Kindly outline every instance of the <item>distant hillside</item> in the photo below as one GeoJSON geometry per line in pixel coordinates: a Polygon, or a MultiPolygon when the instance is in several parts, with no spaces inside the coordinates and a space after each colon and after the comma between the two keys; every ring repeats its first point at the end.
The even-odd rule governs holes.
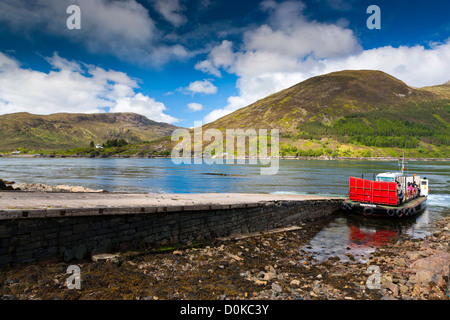
{"type": "Polygon", "coordinates": [[[31,150],[48,150],[69,149],[81,147],[89,147],[91,140],[96,144],[101,144],[110,139],[124,139],[129,143],[154,140],[171,134],[176,127],[165,123],[161,123],[150,120],[144,116],[132,113],[110,113],[88,114],[62,113],[47,115],[35,115],[27,113],[15,113],[0,116],[0,150],[9,151],[19,148],[25,148],[31,150]]]}
{"type": "Polygon", "coordinates": [[[409,86],[403,82],[381,71],[359,70],[357,71],[342,71],[314,77],[258,101],[204,126],[204,129],[213,128],[221,130],[230,128],[239,129],[275,128],[281,130],[281,155],[344,156],[399,156],[404,151],[412,156],[433,157],[449,157],[450,133],[449,129],[450,113],[450,87],[449,83],[443,85],[418,89],[409,86]]]}
{"type": "Polygon", "coordinates": [[[403,82],[381,71],[360,70],[358,71],[342,71],[314,77],[258,101],[221,118],[206,126],[216,128],[237,127],[244,125],[249,128],[270,127],[277,128],[284,132],[296,132],[299,124],[311,121],[318,121],[322,123],[330,124],[334,120],[346,115],[357,112],[366,112],[390,105],[394,105],[410,101],[435,100],[439,97],[431,91],[411,88],[403,82]]]}
{"type": "Polygon", "coordinates": [[[444,84],[435,86],[431,86],[422,88],[421,89],[429,91],[443,98],[450,99],[450,81],[449,81],[444,84]]]}

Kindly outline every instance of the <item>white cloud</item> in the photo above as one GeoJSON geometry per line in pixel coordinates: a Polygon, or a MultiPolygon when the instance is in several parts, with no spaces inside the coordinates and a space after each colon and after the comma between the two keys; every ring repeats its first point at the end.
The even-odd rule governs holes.
{"type": "Polygon", "coordinates": [[[203,109],[203,105],[199,103],[190,103],[187,105],[190,110],[195,112],[196,111],[201,111],[203,109]]]}
{"type": "Polygon", "coordinates": [[[164,43],[162,31],[156,28],[155,23],[144,6],[135,0],[79,0],[75,1],[69,0],[37,0],[32,2],[25,0],[1,0],[0,5],[0,21],[9,26],[12,32],[23,33],[32,38],[34,34],[53,35],[63,37],[75,44],[83,44],[90,53],[108,54],[123,60],[141,65],[148,65],[159,66],[173,59],[185,59],[191,55],[183,46],[176,44],[164,43]],[[69,16],[66,12],[67,6],[77,4],[81,11],[81,30],[67,30],[66,21],[69,16]]]}
{"type": "MultiPolygon", "coordinates": [[[[371,69],[385,71],[410,85],[418,87],[443,83],[450,79],[450,39],[445,43],[435,44],[429,49],[419,45],[411,47],[404,46],[397,48],[389,46],[364,51],[353,33],[340,19],[334,24],[308,20],[303,14],[304,3],[296,1],[288,1],[280,3],[269,0],[262,3],[261,8],[270,14],[266,23],[244,33],[242,45],[238,46],[226,40],[211,50],[206,60],[199,63],[197,69],[210,74],[219,74],[222,70],[239,76],[236,85],[239,90],[239,95],[229,97],[226,107],[214,110],[204,117],[203,122],[208,123],[250,104],[273,93],[281,90],[314,76],[335,71],[351,69],[371,69]],[[233,52],[233,47],[239,48],[233,52]]],[[[331,1],[337,5],[340,1],[331,1]]]]}
{"type": "Polygon", "coordinates": [[[412,86],[419,87],[442,84],[450,79],[450,37],[446,42],[428,49],[422,46],[418,45],[410,47],[406,46],[401,46],[397,48],[390,46],[382,47],[364,51],[356,55],[352,55],[341,59],[322,61],[320,65],[321,72],[326,73],[339,70],[348,69],[366,69],[381,70],[403,81],[407,84],[412,86]]]}
{"type": "Polygon", "coordinates": [[[265,52],[274,53],[288,57],[302,57],[310,55],[317,59],[338,57],[347,55],[358,51],[360,48],[356,39],[352,31],[336,25],[324,24],[299,20],[292,30],[286,31],[274,29],[268,25],[264,25],[253,31],[247,32],[244,36],[245,50],[248,52],[265,52]]]}
{"type": "Polygon", "coordinates": [[[51,65],[53,69],[48,73],[22,68],[17,61],[0,52],[0,114],[19,112],[27,112],[37,114],[48,114],[60,112],[95,113],[102,112],[109,107],[112,112],[133,112],[141,114],[153,120],[174,123],[177,119],[164,113],[166,109],[162,103],[135,91],[138,87],[136,79],[131,78],[125,73],[112,70],[105,70],[99,67],[89,66],[84,66],[76,62],[66,60],[55,53],[53,57],[45,58],[51,65]]]}
{"type": "Polygon", "coordinates": [[[178,27],[186,23],[187,19],[181,12],[184,8],[180,4],[179,0],[155,0],[155,9],[168,21],[176,27],[178,27]]]}
{"type": "Polygon", "coordinates": [[[313,75],[318,61],[327,57],[339,58],[362,50],[356,38],[351,30],[339,25],[308,21],[302,13],[305,7],[302,2],[288,1],[281,3],[273,1],[264,1],[261,5],[261,9],[269,13],[268,23],[244,33],[243,42],[238,51],[233,51],[233,42],[226,40],[212,49],[208,56],[207,62],[201,62],[202,68],[198,67],[198,69],[211,74],[217,73],[221,70],[236,74],[239,78],[236,85],[239,90],[239,96],[228,97],[228,106],[213,111],[204,118],[204,122],[209,122],[234,111],[268,95],[292,85],[313,75]]]}
{"type": "Polygon", "coordinates": [[[322,3],[320,4],[323,5],[327,5],[333,9],[335,10],[342,11],[347,11],[351,9],[355,0],[315,0],[322,3]]]}
{"type": "Polygon", "coordinates": [[[214,66],[212,62],[208,60],[204,60],[197,63],[196,62],[195,69],[198,70],[199,70],[205,73],[207,73],[213,75],[217,77],[221,77],[221,73],[218,69],[218,68],[214,66]]]}
{"type": "Polygon", "coordinates": [[[199,70],[206,73],[217,76],[217,77],[221,77],[220,68],[221,68],[229,72],[235,72],[235,70],[229,69],[233,67],[236,59],[236,55],[232,49],[233,43],[227,40],[223,40],[221,44],[212,48],[212,49],[208,55],[208,59],[199,62],[195,65],[195,69],[199,70]]]}
{"type": "Polygon", "coordinates": [[[206,80],[200,81],[191,82],[188,87],[183,89],[185,92],[193,94],[199,93],[206,94],[213,94],[217,93],[217,87],[212,84],[210,80],[204,79],[206,80]]]}
{"type": "Polygon", "coordinates": [[[163,103],[155,101],[154,99],[144,95],[141,92],[133,96],[123,97],[116,100],[115,106],[110,109],[111,112],[131,112],[143,115],[152,120],[160,122],[173,123],[179,120],[163,112],[167,109],[163,103]]]}

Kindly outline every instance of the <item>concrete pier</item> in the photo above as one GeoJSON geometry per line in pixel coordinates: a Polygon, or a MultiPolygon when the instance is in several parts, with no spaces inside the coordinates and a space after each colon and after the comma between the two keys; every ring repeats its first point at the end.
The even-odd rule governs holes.
{"type": "Polygon", "coordinates": [[[215,193],[189,194],[71,193],[5,191],[0,193],[0,264],[30,262],[59,258],[67,261],[85,258],[94,253],[120,251],[174,243],[187,243],[248,232],[267,231],[276,228],[291,226],[301,221],[323,217],[339,210],[343,198],[303,195],[244,194],[215,193]]]}

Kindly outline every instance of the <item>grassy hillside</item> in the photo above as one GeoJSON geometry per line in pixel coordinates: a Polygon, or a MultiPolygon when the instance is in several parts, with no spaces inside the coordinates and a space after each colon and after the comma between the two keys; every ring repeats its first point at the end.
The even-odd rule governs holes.
{"type": "Polygon", "coordinates": [[[386,106],[399,104],[410,101],[434,100],[438,98],[436,94],[430,91],[411,88],[403,82],[381,71],[361,70],[359,71],[341,71],[311,78],[298,84],[260,100],[244,108],[240,109],[205,126],[221,129],[234,127],[263,128],[277,128],[284,133],[296,133],[298,126],[303,123],[314,121],[330,125],[334,120],[349,114],[377,110],[386,106]]]}
{"type": "Polygon", "coordinates": [[[449,157],[450,135],[449,127],[450,115],[450,84],[419,89],[411,87],[399,80],[381,71],[361,70],[336,72],[312,78],[267,97],[204,126],[204,129],[211,128],[222,130],[229,128],[239,129],[252,128],[275,128],[281,131],[281,155],[297,156],[399,156],[404,152],[409,157],[449,157]]]}
{"type": "Polygon", "coordinates": [[[171,134],[176,127],[165,123],[160,123],[150,120],[143,116],[131,113],[74,114],[63,113],[48,115],[35,115],[27,113],[14,113],[0,116],[0,151],[11,151],[19,148],[31,150],[46,150],[69,149],[80,147],[89,147],[91,142],[102,144],[109,140],[122,138],[131,143],[154,140],[171,134]]]}
{"type": "Polygon", "coordinates": [[[287,155],[311,155],[311,150],[315,150],[315,155],[338,156],[400,156],[403,152],[410,157],[450,157],[450,130],[449,126],[450,116],[450,100],[438,100],[436,101],[421,101],[415,102],[411,101],[406,103],[377,109],[366,112],[355,112],[342,117],[334,121],[330,125],[315,121],[308,122],[298,125],[296,134],[283,134],[282,152],[287,155]]]}
{"type": "Polygon", "coordinates": [[[422,89],[433,93],[439,96],[444,99],[450,99],[450,81],[449,81],[446,83],[441,85],[426,87],[422,88],[422,89]]]}

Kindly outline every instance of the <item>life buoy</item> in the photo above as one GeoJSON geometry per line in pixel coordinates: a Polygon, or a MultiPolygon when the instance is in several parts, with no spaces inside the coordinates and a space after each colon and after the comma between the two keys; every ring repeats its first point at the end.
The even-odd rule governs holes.
{"type": "Polygon", "coordinates": [[[391,208],[387,210],[387,214],[392,217],[393,215],[394,217],[395,211],[395,210],[391,208]]]}
{"type": "Polygon", "coordinates": [[[373,208],[369,207],[365,207],[364,210],[364,214],[368,215],[370,216],[373,212],[373,208]]]}

